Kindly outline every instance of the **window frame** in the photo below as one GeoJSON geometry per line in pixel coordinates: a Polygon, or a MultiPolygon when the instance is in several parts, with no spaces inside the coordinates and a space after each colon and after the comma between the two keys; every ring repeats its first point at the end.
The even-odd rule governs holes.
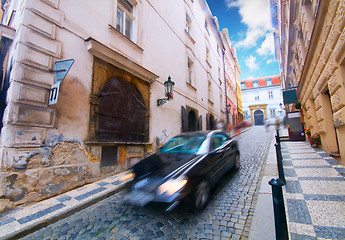
{"type": "Polygon", "coordinates": [[[192,20],[189,14],[187,12],[186,15],[186,24],[185,28],[186,27],[185,29],[187,33],[191,36],[192,34],[192,20]]]}
{"type": "Polygon", "coordinates": [[[136,9],[137,2],[134,0],[120,0],[129,4],[132,8],[132,12],[129,12],[127,8],[121,4],[119,0],[116,0],[115,5],[114,22],[114,26],[116,30],[128,39],[133,42],[135,42],[136,31],[135,30],[137,17],[136,19],[137,12],[136,9]],[[127,19],[130,19],[131,24],[130,33],[128,37],[127,30],[127,19]],[[122,23],[118,25],[118,15],[119,9],[122,13],[121,19],[122,23]],[[118,26],[120,26],[120,29],[118,29],[118,26]]]}
{"type": "Polygon", "coordinates": [[[187,57],[187,72],[188,74],[187,79],[187,83],[191,85],[192,86],[194,86],[194,82],[193,71],[194,73],[193,69],[194,63],[190,57],[187,57]]]}

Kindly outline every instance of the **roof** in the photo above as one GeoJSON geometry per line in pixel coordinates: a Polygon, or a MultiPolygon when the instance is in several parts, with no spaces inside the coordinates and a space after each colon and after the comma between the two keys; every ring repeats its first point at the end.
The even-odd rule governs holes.
{"type": "Polygon", "coordinates": [[[257,87],[275,86],[280,85],[280,75],[272,75],[274,76],[269,76],[252,79],[241,80],[241,84],[244,83],[245,83],[246,88],[244,89],[259,88],[257,87]],[[269,84],[270,83],[272,84],[269,84]]]}

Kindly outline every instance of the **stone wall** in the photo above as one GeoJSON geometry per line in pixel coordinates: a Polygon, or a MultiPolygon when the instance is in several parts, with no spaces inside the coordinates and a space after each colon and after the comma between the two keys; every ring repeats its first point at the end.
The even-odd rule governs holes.
{"type": "Polygon", "coordinates": [[[319,15],[324,20],[315,22],[313,36],[310,42],[309,50],[304,71],[304,78],[301,79],[303,86],[300,91],[300,97],[305,113],[306,125],[311,127],[312,133],[318,132],[321,134],[322,148],[330,154],[340,154],[338,158],[344,165],[345,161],[345,144],[343,140],[345,137],[345,90],[344,81],[345,77],[344,66],[345,31],[344,28],[345,24],[344,3],[337,1],[331,1],[324,4],[320,5],[319,15]]]}

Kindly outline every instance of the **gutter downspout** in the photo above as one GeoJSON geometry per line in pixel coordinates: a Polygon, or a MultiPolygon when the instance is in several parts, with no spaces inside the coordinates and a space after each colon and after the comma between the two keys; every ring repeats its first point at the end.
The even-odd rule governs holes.
{"type": "Polygon", "coordinates": [[[229,131],[229,127],[228,129],[229,123],[229,116],[227,104],[227,83],[225,71],[225,50],[223,46],[222,53],[223,69],[224,80],[225,98],[225,104],[226,120],[226,129],[228,133],[229,131]]]}

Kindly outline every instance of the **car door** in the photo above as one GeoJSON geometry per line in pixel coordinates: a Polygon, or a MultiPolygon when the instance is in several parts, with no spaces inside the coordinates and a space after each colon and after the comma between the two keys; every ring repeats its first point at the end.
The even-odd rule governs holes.
{"type": "Polygon", "coordinates": [[[211,180],[212,184],[214,184],[218,181],[222,174],[222,168],[225,163],[224,160],[224,155],[226,152],[223,146],[227,138],[224,134],[218,133],[216,133],[212,135],[210,143],[209,164],[211,172],[211,180]]]}

